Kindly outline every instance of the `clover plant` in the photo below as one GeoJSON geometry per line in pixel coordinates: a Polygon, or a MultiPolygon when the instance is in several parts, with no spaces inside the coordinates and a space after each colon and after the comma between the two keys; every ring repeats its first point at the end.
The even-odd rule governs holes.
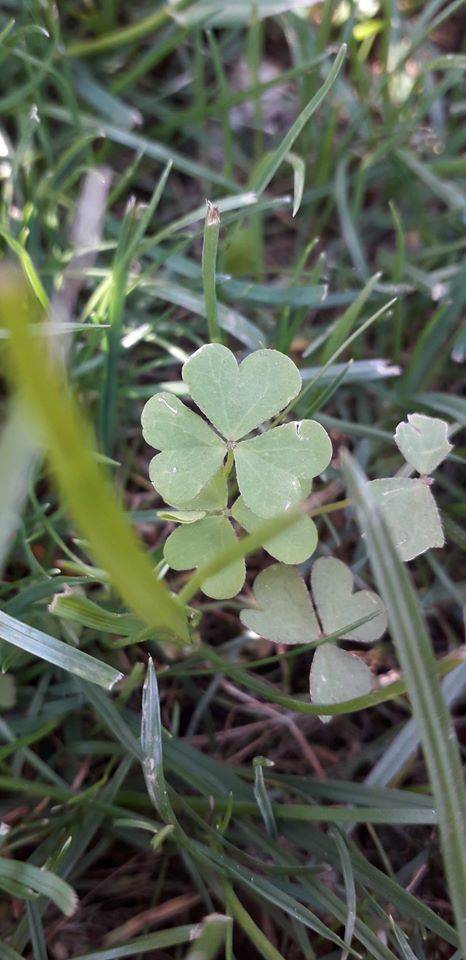
{"type": "MultiPolygon", "coordinates": [[[[384,606],[377,594],[369,590],[353,591],[353,576],[349,567],[338,559],[329,557],[314,561],[311,573],[311,596],[297,570],[289,566],[278,564],[270,566],[257,576],[253,588],[257,609],[243,610],[240,615],[242,623],[248,628],[266,639],[283,644],[298,644],[320,641],[313,658],[310,674],[310,698],[317,703],[337,703],[370,693],[372,685],[371,670],[361,658],[340,648],[335,641],[321,642],[337,634],[341,640],[369,644],[380,638],[386,630],[387,620],[384,606]]],[[[324,722],[331,718],[322,716],[324,722]]]]}
{"type": "MultiPolygon", "coordinates": [[[[284,513],[310,494],[313,478],[323,472],[331,461],[332,445],[324,428],[314,420],[264,425],[286,412],[301,390],[301,373],[290,358],[276,350],[258,349],[239,364],[230,350],[217,342],[201,347],[183,364],[182,376],[191,398],[204,417],[188,408],[176,395],[160,391],[147,402],[142,414],[143,436],[157,451],[148,468],[153,485],[168,505],[159,515],[179,525],[164,543],[164,558],[173,570],[195,569],[235,542],[237,526],[251,533],[266,519],[284,513]]],[[[366,644],[379,640],[388,627],[382,600],[372,590],[353,591],[353,576],[349,567],[335,557],[319,558],[312,566],[310,595],[295,565],[305,562],[317,548],[317,530],[312,520],[303,514],[285,531],[269,539],[263,546],[279,563],[266,568],[256,578],[253,589],[256,607],[241,611],[242,624],[255,633],[278,644],[312,644],[316,646],[310,673],[310,694],[314,703],[336,703],[368,694],[372,686],[372,673],[363,659],[337,645],[337,639],[366,644]]],[[[442,547],[444,539],[438,510],[431,491],[431,474],[453,449],[448,439],[448,425],[441,420],[415,413],[398,425],[394,439],[408,465],[395,477],[368,481],[403,560],[410,560],[431,547],[442,547]],[[419,472],[417,479],[406,475],[407,469],[419,472]]],[[[241,591],[246,576],[243,558],[205,579],[201,590],[214,599],[232,598],[241,591]]]]}
{"type": "MultiPolygon", "coordinates": [[[[170,507],[163,515],[181,525],[167,538],[164,550],[165,561],[175,570],[191,569],[199,566],[217,551],[234,543],[236,535],[232,521],[251,533],[264,519],[281,514],[309,495],[313,479],[325,470],[332,457],[331,441],[325,429],[315,420],[283,423],[258,433],[265,423],[286,409],[301,391],[301,375],[292,360],[276,350],[264,349],[249,354],[239,366],[231,350],[220,344],[213,343],[201,347],[183,365],[182,376],[192,399],[206,419],[191,410],[175,395],[165,392],[158,393],[147,402],[142,413],[143,434],[146,441],[159,452],[151,461],[149,473],[155,488],[170,507]],[[230,507],[229,496],[235,480],[239,495],[230,507]]],[[[314,552],[317,542],[316,526],[309,517],[302,516],[285,532],[270,539],[264,546],[274,558],[294,564],[304,561],[314,552]]],[[[238,560],[202,584],[203,593],[217,600],[233,597],[241,590],[245,577],[244,560],[238,560]]]]}
{"type": "Polygon", "coordinates": [[[394,436],[395,442],[410,468],[421,475],[415,478],[400,476],[370,481],[369,486],[382,512],[400,556],[405,561],[410,561],[432,547],[444,547],[444,537],[439,512],[431,490],[432,480],[430,475],[450,453],[452,446],[448,439],[448,425],[444,420],[414,413],[408,415],[407,422],[399,423],[394,436]]]}

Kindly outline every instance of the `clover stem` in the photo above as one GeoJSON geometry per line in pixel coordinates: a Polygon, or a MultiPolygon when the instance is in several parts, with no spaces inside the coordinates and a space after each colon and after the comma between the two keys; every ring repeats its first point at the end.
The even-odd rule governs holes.
{"type": "Polygon", "coordinates": [[[226,479],[230,474],[233,466],[234,460],[234,455],[232,450],[229,450],[227,456],[223,470],[226,479]]]}
{"type": "Polygon", "coordinates": [[[334,512],[338,510],[345,509],[352,504],[351,499],[347,498],[346,499],[323,505],[322,506],[310,511],[308,515],[311,517],[314,517],[334,512]]]}
{"type": "Polygon", "coordinates": [[[218,317],[216,290],[216,268],[220,221],[218,210],[211,202],[207,200],[207,209],[205,221],[202,257],[202,274],[206,315],[210,342],[222,343],[222,338],[218,317]]]}

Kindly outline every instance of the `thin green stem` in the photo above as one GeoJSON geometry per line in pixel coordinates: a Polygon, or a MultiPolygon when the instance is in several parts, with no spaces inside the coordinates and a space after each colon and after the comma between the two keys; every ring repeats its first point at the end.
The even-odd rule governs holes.
{"type": "Polygon", "coordinates": [[[222,337],[218,317],[216,290],[216,269],[220,222],[219,210],[211,202],[207,200],[207,209],[205,221],[202,257],[202,275],[204,292],[206,316],[210,341],[212,342],[222,343],[222,337]]]}

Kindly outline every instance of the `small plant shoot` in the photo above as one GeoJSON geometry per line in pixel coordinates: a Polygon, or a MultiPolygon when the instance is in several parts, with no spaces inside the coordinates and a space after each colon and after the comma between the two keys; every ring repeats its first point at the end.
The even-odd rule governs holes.
{"type": "MultiPolygon", "coordinates": [[[[383,603],[375,592],[368,590],[353,591],[353,575],[348,566],[338,559],[329,557],[316,560],[311,571],[311,595],[296,568],[279,564],[269,567],[258,575],[254,584],[254,594],[258,609],[243,610],[240,616],[243,624],[255,633],[274,642],[286,645],[319,642],[312,664],[310,675],[310,694],[313,702],[329,704],[342,702],[368,693],[372,685],[371,671],[361,658],[338,647],[334,641],[325,642],[325,636],[369,645],[380,638],[387,629],[387,618],[383,603]]],[[[321,716],[323,723],[330,720],[330,716],[321,716]]]]}
{"type": "MultiPolygon", "coordinates": [[[[163,514],[180,525],[167,539],[163,556],[174,570],[187,570],[199,567],[218,551],[235,541],[234,523],[252,533],[262,521],[287,511],[309,495],[313,479],[324,471],[331,461],[332,447],[327,431],[315,420],[304,420],[282,424],[258,433],[259,428],[283,411],[298,395],[301,389],[301,376],[294,362],[279,351],[268,349],[255,351],[239,364],[230,350],[221,344],[213,343],[201,347],[184,363],[182,375],[192,399],[207,420],[191,410],[177,397],[164,392],[156,394],[146,404],[142,414],[143,435],[146,441],[159,452],[151,462],[149,472],[154,487],[172,509],[163,514]],[[228,482],[232,487],[234,479],[239,495],[230,508],[228,482]]],[[[301,563],[313,554],[317,544],[317,529],[310,518],[302,516],[286,531],[271,539],[265,546],[273,557],[289,563],[301,563]]],[[[202,583],[203,592],[216,600],[234,597],[243,587],[246,567],[241,559],[202,583]]]]}
{"type": "Polygon", "coordinates": [[[410,561],[431,548],[440,548],[444,546],[444,535],[437,505],[431,490],[432,480],[430,475],[454,449],[448,439],[448,424],[440,419],[414,413],[407,416],[407,421],[399,424],[395,433],[395,442],[409,466],[421,475],[416,478],[401,476],[370,481],[372,493],[381,509],[400,557],[404,561],[410,561]]]}

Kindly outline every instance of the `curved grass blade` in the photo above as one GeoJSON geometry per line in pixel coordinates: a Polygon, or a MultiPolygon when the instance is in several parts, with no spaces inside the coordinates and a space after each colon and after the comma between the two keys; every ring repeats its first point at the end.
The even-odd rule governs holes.
{"type": "Polygon", "coordinates": [[[24,896],[28,896],[31,890],[38,894],[48,897],[67,917],[72,916],[77,907],[78,899],[74,890],[63,880],[55,874],[45,869],[37,867],[30,863],[10,859],[0,858],[0,887],[3,881],[12,882],[24,889],[24,896]]]}
{"type": "MultiPolygon", "coordinates": [[[[260,679],[241,667],[228,663],[213,650],[204,650],[205,657],[216,665],[218,671],[224,673],[233,679],[239,684],[261,695],[267,702],[276,703],[294,712],[318,716],[323,715],[333,716],[343,715],[372,707],[399,697],[408,691],[408,682],[404,677],[366,695],[355,698],[336,704],[312,704],[306,700],[291,696],[277,693],[274,685],[260,679]]],[[[462,659],[446,658],[435,663],[434,669],[437,676],[444,676],[460,664],[462,659]]]]}

